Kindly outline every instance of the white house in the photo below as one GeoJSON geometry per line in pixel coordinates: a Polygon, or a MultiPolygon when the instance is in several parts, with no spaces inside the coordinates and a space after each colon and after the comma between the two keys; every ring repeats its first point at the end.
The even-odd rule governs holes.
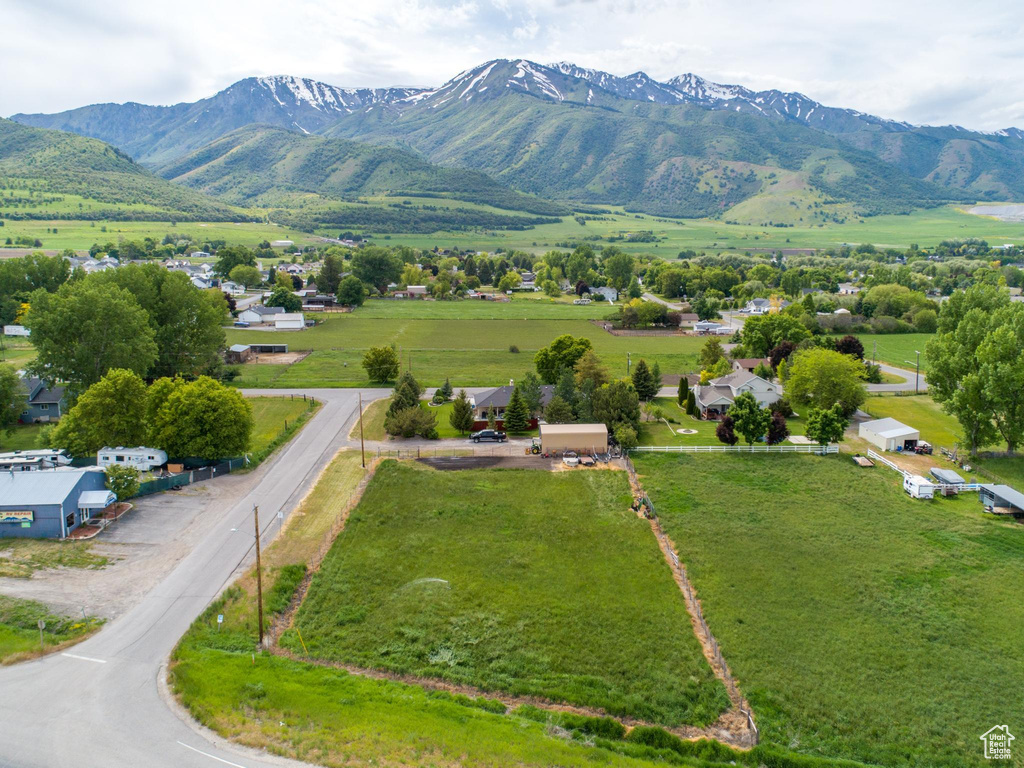
{"type": "Polygon", "coordinates": [[[778,311],[786,307],[790,306],[791,302],[784,300],[775,300],[760,298],[756,298],[749,301],[740,311],[747,314],[760,315],[775,311],[778,311]]]}
{"type": "Polygon", "coordinates": [[[304,314],[300,312],[298,313],[285,313],[274,315],[275,330],[302,330],[305,326],[304,314]]]}
{"type": "Polygon", "coordinates": [[[284,307],[269,307],[261,305],[254,305],[238,313],[237,320],[252,323],[266,323],[273,322],[276,316],[284,314],[284,307]]]}
{"type": "Polygon", "coordinates": [[[724,415],[739,395],[746,392],[753,394],[760,407],[767,407],[779,400],[782,395],[780,386],[746,371],[735,371],[729,374],[710,381],[705,385],[696,385],[693,389],[696,405],[702,418],[716,419],[724,415]]]}
{"type": "Polygon", "coordinates": [[[104,447],[98,452],[97,463],[99,467],[116,466],[127,466],[145,472],[166,464],[168,460],[167,454],[162,450],[143,446],[135,447],[119,447],[104,447]]]}
{"type": "Polygon", "coordinates": [[[912,450],[917,444],[920,439],[919,431],[892,418],[885,418],[861,423],[858,429],[858,435],[882,450],[889,451],[912,450]]]}
{"type": "Polygon", "coordinates": [[[600,297],[613,304],[618,298],[618,291],[614,287],[608,286],[602,287],[591,287],[590,292],[592,297],[600,297]]]}
{"type": "Polygon", "coordinates": [[[238,284],[232,281],[226,281],[221,283],[220,287],[223,292],[233,296],[243,295],[246,292],[244,286],[238,284]]]}
{"type": "Polygon", "coordinates": [[[3,336],[14,337],[26,337],[30,336],[30,330],[21,325],[7,325],[3,326],[3,336]]]}

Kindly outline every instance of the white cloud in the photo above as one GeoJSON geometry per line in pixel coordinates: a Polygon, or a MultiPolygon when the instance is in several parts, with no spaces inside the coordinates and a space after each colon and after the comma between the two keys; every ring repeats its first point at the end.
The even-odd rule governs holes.
{"type": "Polygon", "coordinates": [[[0,94],[0,113],[61,110],[105,100],[169,103],[199,99],[249,75],[296,74],[346,86],[437,85],[464,69],[494,57],[525,57],[544,62],[564,60],[625,75],[640,69],[661,80],[690,70],[715,81],[798,91],[826,103],[918,123],[953,123],[988,130],[1024,123],[1024,47],[1019,44],[1024,26],[1024,7],[1001,0],[931,0],[863,0],[857,4],[800,0],[772,3],[754,0],[399,0],[294,0],[288,3],[266,0],[156,0],[147,4],[124,0],[0,0],[5,37],[0,53],[0,71],[7,73],[0,94]]]}

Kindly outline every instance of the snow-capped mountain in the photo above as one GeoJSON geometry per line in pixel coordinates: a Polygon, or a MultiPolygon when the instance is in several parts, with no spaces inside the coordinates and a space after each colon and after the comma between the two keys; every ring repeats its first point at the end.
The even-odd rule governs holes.
{"type": "MultiPolygon", "coordinates": [[[[307,78],[288,76],[269,76],[244,80],[232,86],[228,90],[249,87],[251,94],[263,89],[273,98],[277,105],[293,114],[311,109],[328,118],[333,118],[373,104],[388,103],[405,98],[421,90],[410,88],[342,88],[307,78]]],[[[318,125],[306,129],[309,133],[318,125]]]]}

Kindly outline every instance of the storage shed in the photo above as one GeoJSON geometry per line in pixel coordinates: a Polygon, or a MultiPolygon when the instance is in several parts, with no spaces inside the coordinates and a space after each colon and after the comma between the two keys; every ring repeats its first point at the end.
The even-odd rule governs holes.
{"type": "Polygon", "coordinates": [[[572,451],[589,454],[598,453],[608,453],[608,430],[604,424],[540,424],[541,450],[545,453],[560,453],[566,451],[572,451]]]}
{"type": "Polygon", "coordinates": [[[252,350],[249,345],[241,344],[234,344],[229,347],[226,354],[226,361],[229,363],[243,363],[248,361],[252,355],[252,350]]]}
{"type": "Polygon", "coordinates": [[[981,484],[979,492],[979,498],[984,506],[995,514],[1007,514],[1015,516],[1024,516],[1024,495],[1009,486],[993,484],[981,484]]]}
{"type": "Polygon", "coordinates": [[[114,501],[113,494],[105,489],[105,473],[97,468],[82,469],[56,469],[25,472],[0,472],[0,538],[64,538],[90,517],[114,501]]]}
{"type": "Polygon", "coordinates": [[[919,431],[892,418],[885,418],[861,423],[858,432],[859,436],[881,449],[887,451],[913,450],[920,439],[919,431]]]}
{"type": "Polygon", "coordinates": [[[302,330],[305,326],[305,321],[303,313],[287,313],[279,314],[274,317],[275,330],[302,330]]]}

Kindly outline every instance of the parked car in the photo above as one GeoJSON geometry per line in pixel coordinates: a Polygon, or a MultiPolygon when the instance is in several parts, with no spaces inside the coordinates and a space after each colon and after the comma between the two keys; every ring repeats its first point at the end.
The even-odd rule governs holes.
{"type": "Polygon", "coordinates": [[[578,455],[574,452],[568,451],[563,454],[563,463],[568,466],[578,466],[580,462],[578,455]]]}
{"type": "Polygon", "coordinates": [[[579,462],[581,466],[588,467],[595,466],[597,461],[591,456],[587,455],[579,456],[579,462]]]}
{"type": "Polygon", "coordinates": [[[250,327],[250,323],[246,321],[236,321],[232,324],[238,328],[246,328],[250,327]]]}
{"type": "Polygon", "coordinates": [[[497,430],[485,429],[471,434],[470,439],[474,442],[488,441],[503,442],[507,440],[506,433],[497,430]]]}

